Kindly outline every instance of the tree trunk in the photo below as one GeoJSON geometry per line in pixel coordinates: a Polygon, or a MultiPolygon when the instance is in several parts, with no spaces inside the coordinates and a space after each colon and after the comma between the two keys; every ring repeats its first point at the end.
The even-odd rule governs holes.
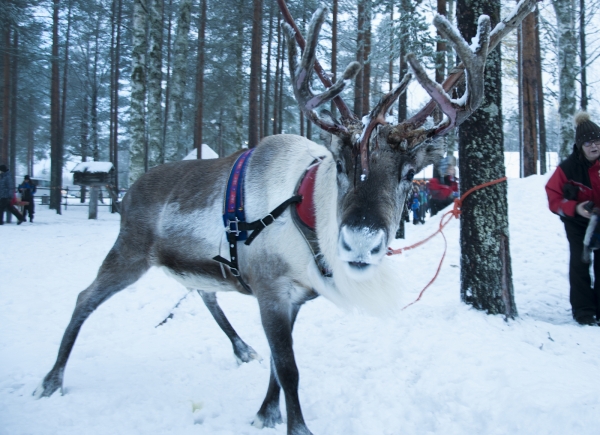
{"type": "Polygon", "coordinates": [[[285,70],[286,54],[285,43],[282,37],[281,62],[281,66],[279,86],[279,90],[278,97],[279,99],[277,107],[278,107],[278,133],[282,134],[283,130],[283,111],[284,103],[283,105],[284,86],[285,76],[284,78],[285,70]]]}
{"type": "MultiPolygon", "coordinates": [[[[81,156],[82,162],[86,162],[88,157],[89,149],[89,138],[88,134],[89,130],[88,97],[87,93],[85,93],[83,99],[83,105],[81,118],[80,131],[80,140],[81,156]]],[[[86,190],[85,186],[81,186],[80,202],[84,204],[86,197],[86,190]]]]}
{"type": "Polygon", "coordinates": [[[262,0],[253,0],[253,16],[251,53],[250,76],[249,99],[248,130],[248,148],[254,148],[260,142],[260,107],[259,103],[262,72],[261,66],[262,46],[262,0]]]}
{"type": "Polygon", "coordinates": [[[265,137],[269,135],[270,106],[271,92],[271,67],[272,49],[273,27],[273,22],[275,14],[274,11],[274,2],[271,0],[269,12],[269,27],[267,40],[266,69],[266,74],[263,110],[263,133],[265,137]]]}
{"type": "Polygon", "coordinates": [[[522,112],[522,146],[523,150],[522,154],[523,158],[522,166],[523,170],[523,176],[526,177],[537,173],[537,117],[536,108],[537,102],[536,91],[538,87],[537,82],[535,39],[536,26],[534,13],[529,13],[521,23],[521,42],[520,46],[521,72],[522,112]]]}
{"type": "Polygon", "coordinates": [[[90,188],[89,212],[88,220],[89,219],[97,219],[98,211],[98,194],[99,188],[95,186],[94,186],[90,188]]]}
{"type": "Polygon", "coordinates": [[[207,14],[207,0],[201,0],[201,12],[199,25],[198,42],[198,55],[196,85],[196,111],[194,137],[194,146],[197,151],[197,159],[202,159],[203,125],[203,118],[204,82],[205,56],[205,38],[207,14]]]}
{"type": "MultiPolygon", "coordinates": [[[[399,13],[400,33],[398,44],[399,44],[399,68],[398,81],[400,82],[404,77],[408,71],[408,66],[406,60],[408,41],[408,33],[405,29],[406,25],[407,17],[411,9],[409,0],[401,0],[399,13]]],[[[398,99],[398,122],[401,122],[407,119],[407,93],[403,92],[398,99]]]]}
{"type": "Polygon", "coordinates": [[[581,71],[580,75],[581,93],[580,91],[581,99],[581,109],[585,111],[587,110],[588,103],[587,88],[587,82],[586,65],[587,61],[586,44],[585,0],[579,0],[579,28],[580,50],[580,65],[581,71]]]}
{"type": "Polygon", "coordinates": [[[59,37],[58,33],[59,29],[59,0],[53,0],[53,17],[52,40],[51,76],[50,107],[50,119],[51,165],[51,174],[50,209],[56,210],[57,214],[61,214],[61,195],[62,183],[63,151],[60,141],[60,98],[59,57],[59,37]]]}
{"type": "Polygon", "coordinates": [[[10,130],[10,112],[11,68],[10,70],[11,62],[10,50],[11,42],[11,29],[8,24],[4,30],[3,39],[4,52],[3,59],[3,91],[2,114],[2,141],[0,149],[0,164],[9,164],[9,152],[10,130]]]}
{"type": "Polygon", "coordinates": [[[147,112],[148,150],[147,159],[149,168],[165,163],[164,144],[162,140],[162,55],[163,33],[163,20],[164,0],[147,0],[149,27],[148,37],[149,45],[147,71],[147,85],[148,99],[147,112]]]}
{"type": "Polygon", "coordinates": [[[364,74],[364,66],[365,34],[365,0],[358,0],[357,9],[357,36],[356,59],[361,66],[361,68],[355,78],[354,97],[354,112],[359,118],[363,116],[363,100],[364,94],[363,90],[364,80],[363,76],[364,74]]]}
{"type": "Polygon", "coordinates": [[[119,153],[118,140],[119,110],[119,97],[120,59],[121,37],[122,11],[122,0],[117,0],[116,23],[116,38],[114,56],[112,96],[112,103],[113,107],[112,114],[112,152],[110,161],[112,162],[115,170],[115,182],[114,186],[117,193],[119,190],[119,153]]]}
{"type": "Polygon", "coordinates": [[[11,91],[10,96],[11,100],[10,121],[11,124],[10,129],[10,170],[12,175],[16,177],[16,153],[17,115],[18,113],[17,108],[18,96],[17,92],[18,88],[18,69],[20,52],[19,54],[19,34],[16,30],[13,37],[11,74],[11,91]]]}
{"type": "Polygon", "coordinates": [[[186,86],[188,46],[188,38],[190,27],[192,0],[182,0],[179,7],[176,36],[174,46],[174,60],[173,71],[171,80],[172,84],[171,102],[172,108],[171,112],[169,113],[167,142],[169,151],[174,153],[173,160],[180,160],[184,158],[186,153],[185,145],[180,136],[182,126],[183,114],[184,94],[186,86]]]}
{"type": "Polygon", "coordinates": [[[388,68],[388,92],[392,91],[393,87],[394,69],[394,63],[396,52],[395,54],[394,39],[394,2],[388,2],[388,10],[390,15],[389,38],[388,68]]]}
{"type": "Polygon", "coordinates": [[[277,39],[277,44],[275,72],[274,94],[273,101],[273,134],[279,133],[278,127],[279,123],[278,119],[279,113],[279,96],[280,82],[282,78],[282,70],[281,53],[283,49],[282,44],[281,23],[280,14],[278,14],[277,39]]]}
{"type": "MultiPolygon", "coordinates": [[[[445,39],[444,41],[438,31],[436,44],[435,63],[435,81],[440,84],[444,81],[446,74],[446,57],[447,45],[445,39]]],[[[447,16],[446,4],[446,0],[437,0],[437,11],[438,15],[447,16]]],[[[441,122],[443,115],[439,109],[434,110],[434,122],[437,123],[441,122]]]]}
{"type": "MultiPolygon", "coordinates": [[[[334,84],[337,80],[337,50],[338,40],[337,31],[338,23],[337,25],[338,15],[338,0],[333,0],[332,11],[332,34],[331,45],[332,43],[331,52],[331,67],[332,81],[334,84]]],[[[334,117],[336,116],[336,106],[334,101],[332,99],[330,110],[334,117]]]]}
{"type": "Polygon", "coordinates": [[[362,97],[362,114],[364,115],[369,113],[371,109],[370,105],[371,85],[371,62],[370,58],[371,54],[371,31],[372,9],[372,4],[371,0],[364,0],[364,37],[363,62],[363,73],[362,78],[363,82],[362,89],[363,96],[362,97]]]}
{"type": "Polygon", "coordinates": [[[67,91],[69,62],[70,46],[70,36],[71,24],[72,0],[70,0],[68,5],[67,20],[67,27],[65,41],[63,74],[62,87],[60,120],[61,120],[59,135],[59,139],[61,148],[64,149],[64,139],[65,133],[66,113],[67,91]]]}
{"type": "MultiPolygon", "coordinates": [[[[27,122],[27,172],[32,178],[35,176],[33,168],[34,158],[35,136],[36,124],[33,117],[28,117],[27,122]]],[[[30,95],[28,103],[28,109],[29,113],[34,113],[34,109],[35,105],[32,94],[30,95]]]]}
{"type": "Polygon", "coordinates": [[[166,73],[166,80],[165,103],[165,108],[163,120],[163,126],[162,141],[164,145],[165,150],[164,151],[166,155],[166,143],[167,121],[169,118],[170,105],[171,91],[171,53],[172,49],[171,45],[172,23],[172,0],[169,0],[168,18],[167,31],[167,50],[166,73]]]}
{"type": "Polygon", "coordinates": [[[96,22],[95,37],[95,45],[94,58],[92,72],[92,87],[90,111],[91,121],[91,130],[92,156],[94,161],[100,161],[99,134],[99,125],[98,112],[99,96],[98,98],[99,90],[98,76],[99,48],[100,20],[99,16],[96,22]]]}
{"type": "MultiPolygon", "coordinates": [[[[442,39],[442,38],[438,31],[436,43],[435,64],[435,81],[438,83],[442,83],[446,76],[446,66],[447,46],[446,41],[442,39]]],[[[443,16],[447,16],[446,4],[446,0],[437,0],[437,14],[443,16]]],[[[444,117],[442,111],[437,108],[433,111],[433,119],[436,124],[440,123],[444,117]]],[[[433,167],[433,176],[442,179],[446,174],[440,174],[440,164],[436,163],[433,167]]],[[[440,139],[445,142],[447,141],[447,135],[440,139]]]]}
{"type": "Polygon", "coordinates": [[[146,119],[145,115],[146,89],[146,61],[145,57],[147,51],[146,32],[147,12],[145,0],[135,0],[133,8],[132,29],[133,36],[132,41],[132,61],[130,109],[130,153],[129,184],[130,186],[145,172],[146,152],[146,119]]]}
{"type": "MultiPolygon", "coordinates": [[[[455,132],[451,132],[444,137],[445,142],[446,140],[447,151],[447,155],[453,156],[456,149],[456,136],[455,132]]],[[[446,44],[447,52],[446,57],[447,71],[452,71],[455,66],[455,55],[454,50],[451,44],[446,44]]],[[[447,0],[447,19],[452,23],[454,23],[455,11],[455,0],[447,0]]]]}
{"type": "Polygon", "coordinates": [[[243,131],[243,117],[244,87],[244,65],[243,61],[244,41],[244,0],[238,0],[237,9],[238,14],[237,25],[237,36],[235,49],[236,63],[236,82],[235,117],[235,129],[234,142],[237,148],[241,149],[244,140],[243,131]]]}
{"type": "Polygon", "coordinates": [[[523,76],[522,67],[523,64],[522,59],[522,52],[521,48],[522,44],[522,29],[520,25],[517,30],[517,71],[518,101],[518,132],[520,164],[519,167],[519,177],[523,178],[523,160],[524,162],[523,154],[524,150],[523,145],[523,95],[522,85],[523,81],[522,76],[523,76]]]}
{"type": "Polygon", "coordinates": [[[575,23],[573,0],[554,0],[552,2],[557,20],[557,45],[559,78],[559,111],[560,123],[559,156],[561,160],[566,159],[571,153],[575,138],[574,136],[573,119],[576,109],[576,99],[575,86],[577,70],[573,67],[576,65],[576,50],[577,46],[574,23],[575,23]]]}
{"type": "Polygon", "coordinates": [[[540,170],[540,174],[544,175],[547,171],[547,145],[545,119],[545,111],[544,107],[545,103],[544,96],[544,90],[542,78],[542,65],[541,50],[539,32],[539,9],[536,5],[535,15],[536,21],[535,43],[536,53],[536,57],[537,97],[538,129],[539,127],[539,150],[540,170]]]}
{"type": "MultiPolygon", "coordinates": [[[[490,314],[502,314],[509,318],[517,317],[517,310],[514,299],[509,244],[507,202],[507,185],[503,182],[474,192],[466,198],[462,208],[460,241],[461,249],[461,297],[464,302],[490,314]]],[[[459,160],[461,180],[460,187],[462,195],[472,187],[503,177],[505,173],[504,167],[501,92],[501,54],[499,45],[488,57],[485,73],[485,99],[480,108],[459,127],[459,160]]],[[[458,28],[468,42],[476,33],[478,18],[481,13],[491,16],[492,28],[500,20],[500,4],[494,0],[458,0],[457,5],[458,28]]]]}

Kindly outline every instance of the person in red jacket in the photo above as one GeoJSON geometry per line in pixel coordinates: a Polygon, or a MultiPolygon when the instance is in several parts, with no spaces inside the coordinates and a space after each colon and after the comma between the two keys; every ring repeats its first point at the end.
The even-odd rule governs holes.
{"type": "Polygon", "coordinates": [[[429,182],[429,189],[431,193],[430,207],[432,216],[436,215],[438,211],[442,210],[453,202],[455,198],[458,198],[459,187],[455,175],[455,166],[449,165],[445,175],[441,181],[434,177],[429,182]]]}
{"type": "Polygon", "coordinates": [[[546,185],[549,207],[552,212],[559,215],[564,224],[570,249],[569,279],[570,283],[570,300],[573,318],[582,325],[600,325],[600,253],[595,252],[593,262],[595,282],[592,287],[589,264],[582,260],[585,233],[590,219],[593,204],[600,208],[600,127],[591,121],[588,113],[580,112],[575,116],[576,136],[572,154],[558,166],[546,185]]]}

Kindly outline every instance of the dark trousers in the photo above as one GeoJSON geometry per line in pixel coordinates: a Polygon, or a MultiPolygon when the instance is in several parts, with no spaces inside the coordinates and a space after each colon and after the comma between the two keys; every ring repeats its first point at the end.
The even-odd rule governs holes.
{"type": "Polygon", "coordinates": [[[31,198],[26,200],[28,203],[28,205],[24,206],[23,213],[23,217],[25,220],[28,214],[31,222],[33,220],[34,210],[35,206],[33,197],[31,198]]]}
{"type": "Polygon", "coordinates": [[[430,204],[431,216],[434,216],[440,211],[449,205],[453,202],[453,201],[452,197],[448,199],[431,199],[429,203],[430,204]]]}
{"type": "Polygon", "coordinates": [[[10,198],[0,198],[0,224],[4,224],[4,215],[5,211],[8,211],[12,213],[19,221],[23,221],[24,220],[23,216],[19,212],[14,206],[10,204],[11,200],[10,198]]]}
{"type": "Polygon", "coordinates": [[[575,222],[569,221],[564,221],[565,228],[570,248],[569,281],[570,281],[570,301],[572,308],[573,318],[578,319],[587,316],[596,316],[600,320],[600,251],[594,251],[592,255],[593,259],[592,263],[594,272],[594,285],[592,288],[590,273],[590,265],[582,261],[583,247],[583,243],[586,227],[575,222]]]}

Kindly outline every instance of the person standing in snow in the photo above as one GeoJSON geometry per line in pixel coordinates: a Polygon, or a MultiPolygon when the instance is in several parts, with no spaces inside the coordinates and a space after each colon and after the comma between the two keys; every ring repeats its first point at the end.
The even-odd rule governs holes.
{"type": "Polygon", "coordinates": [[[428,199],[427,186],[423,184],[424,185],[420,185],[419,197],[420,207],[420,221],[423,225],[425,223],[425,219],[426,213],[428,206],[428,199]]]}
{"type": "Polygon", "coordinates": [[[595,279],[592,287],[590,272],[590,266],[582,260],[585,233],[590,219],[593,205],[600,207],[600,127],[591,121],[588,113],[580,112],[574,118],[576,129],[575,143],[572,154],[559,165],[545,187],[548,197],[549,207],[552,212],[559,215],[565,227],[570,250],[569,278],[570,284],[570,300],[573,318],[581,325],[600,325],[600,253],[596,252],[593,256],[593,266],[595,279]]]}
{"type": "Polygon", "coordinates": [[[11,212],[18,220],[17,225],[19,225],[25,221],[23,217],[11,202],[14,196],[15,190],[14,181],[6,165],[0,165],[0,225],[4,225],[4,215],[5,211],[11,212]]]}
{"type": "Polygon", "coordinates": [[[413,214],[413,224],[415,225],[419,223],[420,221],[420,208],[419,195],[417,191],[415,191],[413,195],[413,199],[412,202],[411,207],[413,214]]]}
{"type": "Polygon", "coordinates": [[[431,193],[430,208],[432,217],[435,215],[441,210],[453,203],[454,199],[459,197],[458,193],[459,191],[458,181],[455,177],[455,166],[450,165],[447,170],[445,176],[440,180],[434,177],[429,182],[429,189],[431,193]]]}
{"type": "Polygon", "coordinates": [[[29,212],[29,222],[33,222],[34,209],[34,195],[37,189],[36,185],[30,179],[29,175],[25,175],[23,182],[18,186],[18,189],[21,194],[22,201],[28,202],[28,205],[24,206],[24,211],[23,216],[25,220],[29,212]]]}

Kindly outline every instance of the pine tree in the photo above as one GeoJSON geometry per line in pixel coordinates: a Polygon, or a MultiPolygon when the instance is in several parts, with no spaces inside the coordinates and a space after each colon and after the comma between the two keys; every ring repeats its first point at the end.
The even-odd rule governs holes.
{"type": "MultiPolygon", "coordinates": [[[[509,318],[518,316],[514,299],[509,244],[506,183],[500,183],[474,192],[466,198],[462,208],[460,241],[461,249],[461,297],[464,302],[490,314],[502,314],[509,318]]],[[[461,178],[460,186],[461,194],[473,187],[503,177],[505,173],[504,166],[502,119],[500,45],[489,54],[485,72],[485,98],[481,107],[459,127],[459,166],[461,178]]],[[[493,26],[500,20],[500,5],[494,0],[457,0],[458,28],[467,41],[476,34],[478,17],[484,13],[489,16],[493,26]]]]}

